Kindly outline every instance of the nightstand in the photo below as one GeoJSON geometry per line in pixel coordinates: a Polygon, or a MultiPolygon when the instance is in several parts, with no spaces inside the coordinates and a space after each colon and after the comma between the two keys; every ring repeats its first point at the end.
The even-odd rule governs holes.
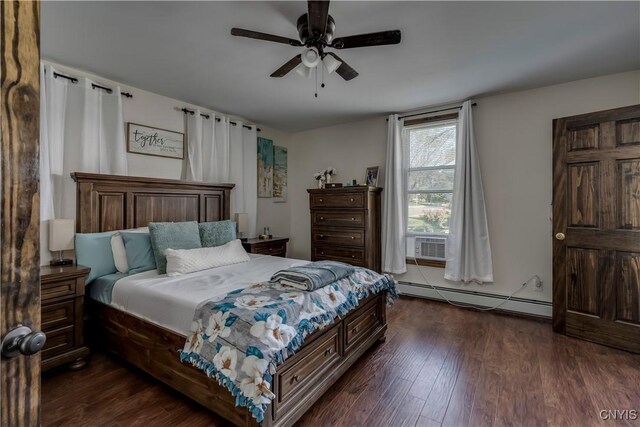
{"type": "Polygon", "coordinates": [[[247,240],[246,242],[242,242],[243,247],[248,253],[268,255],[283,257],[286,257],[288,238],[274,237],[270,239],[260,239],[256,238],[247,240]]]}
{"type": "Polygon", "coordinates": [[[68,265],[64,266],[44,266],[40,267],[41,281],[41,308],[42,330],[47,336],[46,342],[42,352],[42,371],[58,366],[68,364],[69,369],[75,370],[85,366],[89,350],[84,344],[83,327],[83,307],[84,301],[85,279],[90,272],[90,268],[78,265],[68,265]]]}

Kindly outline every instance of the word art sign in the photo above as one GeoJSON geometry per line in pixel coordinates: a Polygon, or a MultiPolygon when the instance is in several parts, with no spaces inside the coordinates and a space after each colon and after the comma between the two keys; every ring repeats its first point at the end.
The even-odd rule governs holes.
{"type": "Polygon", "coordinates": [[[127,151],[133,153],[180,159],[184,159],[184,134],[182,133],[156,128],[150,127],[129,122],[127,125],[127,151]]]}

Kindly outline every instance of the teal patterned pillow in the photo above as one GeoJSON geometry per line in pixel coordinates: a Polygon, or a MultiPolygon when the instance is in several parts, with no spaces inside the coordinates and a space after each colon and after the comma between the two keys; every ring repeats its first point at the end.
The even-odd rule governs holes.
{"type": "Polygon", "coordinates": [[[213,247],[220,246],[236,239],[236,225],[235,221],[225,220],[224,221],[208,222],[199,224],[199,231],[202,247],[213,247]]]}
{"type": "Polygon", "coordinates": [[[154,254],[157,269],[159,274],[166,274],[166,261],[165,250],[169,248],[174,249],[193,249],[202,247],[200,239],[198,224],[195,220],[190,222],[164,223],[149,223],[149,227],[151,244],[154,254]]]}

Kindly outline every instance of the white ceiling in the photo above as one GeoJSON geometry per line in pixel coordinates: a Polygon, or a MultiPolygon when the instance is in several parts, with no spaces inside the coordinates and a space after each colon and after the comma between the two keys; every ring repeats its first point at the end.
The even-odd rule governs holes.
{"type": "Polygon", "coordinates": [[[398,112],[487,94],[539,86],[640,68],[640,2],[357,2],[334,1],[329,11],[336,21],[336,37],[392,29],[402,29],[401,45],[342,50],[338,54],[361,74],[348,83],[335,74],[326,78],[327,87],[314,99],[314,79],[307,80],[293,72],[281,79],[269,78],[270,73],[299,52],[301,48],[230,36],[229,31],[234,26],[296,38],[295,20],[306,11],[306,2],[177,2],[44,2],[42,6],[42,56],[48,59],[92,72],[120,82],[223,112],[236,114],[261,124],[289,131],[298,131],[355,120],[383,113],[398,112]]]}

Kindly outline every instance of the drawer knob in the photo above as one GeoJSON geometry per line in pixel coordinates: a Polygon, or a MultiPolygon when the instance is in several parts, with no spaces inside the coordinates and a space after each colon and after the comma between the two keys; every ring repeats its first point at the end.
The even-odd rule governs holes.
{"type": "Polygon", "coordinates": [[[350,202],[354,202],[354,198],[350,198],[350,202]]]}
{"type": "Polygon", "coordinates": [[[322,216],[320,216],[320,220],[324,220],[324,217],[322,216]]]}
{"type": "Polygon", "coordinates": [[[324,238],[324,235],[322,234],[319,235],[320,238],[324,238]]]}
{"type": "Polygon", "coordinates": [[[355,221],[355,217],[352,217],[351,220],[354,221],[355,221]]]}
{"type": "Polygon", "coordinates": [[[324,255],[324,251],[321,251],[321,255],[324,255]]]}
{"type": "Polygon", "coordinates": [[[321,198],[320,197],[319,202],[323,202],[323,199],[321,198]]]}
{"type": "Polygon", "coordinates": [[[333,350],[332,348],[328,348],[327,350],[326,348],[324,355],[325,353],[325,356],[331,355],[331,354],[333,350]]]}
{"type": "Polygon", "coordinates": [[[352,330],[352,334],[353,332],[354,334],[358,332],[358,328],[356,327],[355,326],[352,330]]]}
{"type": "Polygon", "coordinates": [[[354,255],[352,255],[351,258],[356,258],[356,256],[354,255]]]}
{"type": "Polygon", "coordinates": [[[292,380],[292,382],[298,382],[299,380],[299,375],[293,375],[292,380]]]}
{"type": "Polygon", "coordinates": [[[351,240],[354,240],[355,238],[355,236],[351,236],[351,240]]]}
{"type": "Polygon", "coordinates": [[[273,248],[269,248],[270,253],[272,250],[273,252],[273,248]]]}

